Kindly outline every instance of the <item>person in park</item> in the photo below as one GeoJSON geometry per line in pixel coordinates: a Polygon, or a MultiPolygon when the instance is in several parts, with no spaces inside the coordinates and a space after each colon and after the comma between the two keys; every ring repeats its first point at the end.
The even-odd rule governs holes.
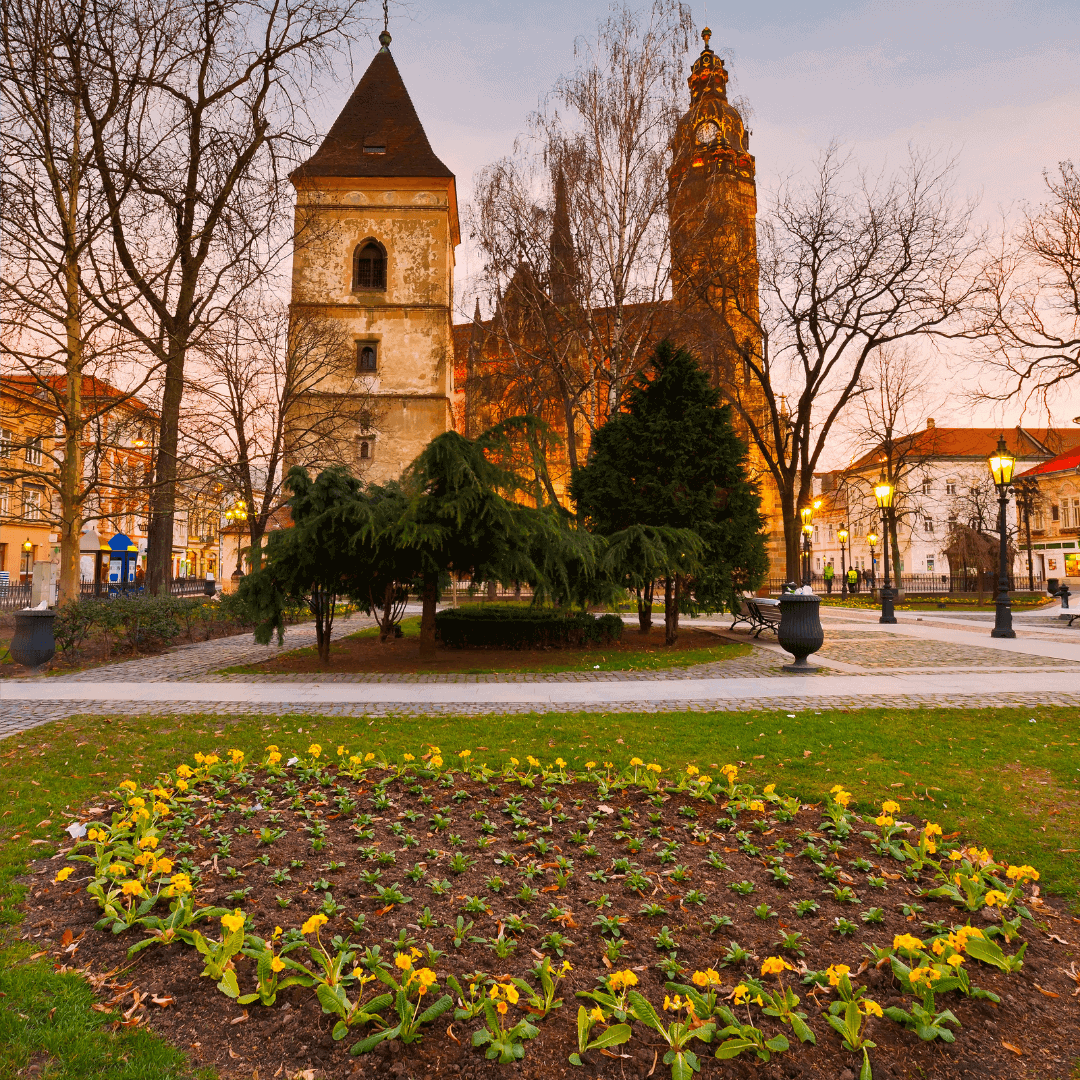
{"type": "Polygon", "coordinates": [[[853,567],[848,569],[847,574],[848,589],[851,595],[857,595],[859,590],[859,573],[857,569],[853,567]]]}
{"type": "Polygon", "coordinates": [[[831,559],[826,565],[824,569],[823,574],[827,595],[831,595],[832,591],[835,571],[831,559]]]}

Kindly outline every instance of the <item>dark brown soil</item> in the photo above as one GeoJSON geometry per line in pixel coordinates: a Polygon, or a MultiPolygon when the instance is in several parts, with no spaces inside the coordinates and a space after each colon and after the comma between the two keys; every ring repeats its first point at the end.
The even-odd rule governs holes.
{"type": "Polygon", "coordinates": [[[380,642],[377,636],[351,637],[332,640],[329,664],[322,665],[314,649],[297,650],[255,666],[251,670],[269,673],[370,673],[465,672],[477,670],[500,672],[537,669],[557,665],[572,668],[576,666],[588,667],[614,656],[676,657],[689,651],[715,648],[726,643],[706,630],[681,629],[675,646],[665,646],[663,627],[654,626],[647,636],[629,625],[618,642],[580,649],[517,650],[509,649],[448,649],[439,644],[435,661],[421,661],[418,636],[407,636],[380,642]]]}
{"type": "MultiPolygon", "coordinates": [[[[295,987],[280,994],[275,1007],[239,1006],[200,976],[201,960],[190,946],[150,947],[129,961],[125,952],[140,936],[137,928],[117,936],[93,929],[99,909],[85,893],[82,867],[63,885],[46,885],[62,862],[50,860],[32,876],[25,927],[63,962],[93,974],[116,1007],[228,1077],[310,1077],[477,1078],[517,1073],[526,1077],[665,1078],[661,1040],[639,1023],[627,1045],[576,1070],[566,1062],[575,1045],[576,991],[593,989],[606,969],[593,899],[608,894],[607,915],[626,915],[623,956],[614,966],[637,971],[641,990],[657,1007],[664,1001],[665,976],[654,966],[663,956],[652,940],[664,925],[671,929],[685,973],[716,966],[729,990],[744,968],[720,965],[732,940],[754,954],[744,970],[757,976],[762,958],[779,953],[780,931],[801,931],[807,970],[846,962],[879,1005],[907,1005],[889,968],[865,967],[864,942],[890,946],[895,933],[929,934],[924,922],[965,923],[969,916],[943,901],[915,895],[931,878],[903,878],[904,865],[877,855],[855,829],[828,862],[858,895],[858,904],[836,903],[799,833],[825,847],[818,810],[804,807],[788,824],[771,818],[758,830],[744,813],[736,830],[716,831],[722,807],[674,793],[657,809],[640,789],[612,790],[602,805],[594,785],[577,783],[548,792],[501,780],[488,785],[457,777],[449,784],[428,781],[410,791],[397,779],[387,786],[392,805],[377,804],[371,782],[301,781],[298,802],[264,774],[242,790],[219,787],[218,806],[201,804],[183,839],[195,846],[185,853],[202,874],[198,903],[235,906],[225,895],[239,886],[251,889],[240,905],[263,937],[276,926],[299,927],[325,900],[312,883],[325,876],[342,911],[321,934],[351,936],[359,951],[378,943],[388,957],[400,929],[443,952],[433,965],[441,978],[478,971],[529,977],[545,934],[560,928],[575,944],[566,951],[574,969],[560,987],[564,1005],[544,1020],[516,1070],[489,1062],[469,1042],[480,1021],[440,1019],[412,1046],[389,1044],[369,1056],[351,1057],[348,1050],[366,1031],[355,1027],[341,1043],[330,1038],[335,1018],[322,1013],[313,990],[295,987]],[[468,937],[496,938],[498,921],[514,912],[537,926],[521,933],[517,950],[502,961],[481,941],[454,948],[451,929],[459,915],[476,923],[468,937]],[[412,902],[383,911],[359,874],[381,868],[381,885],[397,883],[412,902]],[[629,855],[651,882],[642,895],[632,892],[611,862],[629,855]],[[272,809],[287,834],[266,847],[256,841],[272,809]],[[522,796],[526,838],[515,838],[506,800],[522,796]],[[793,882],[775,885],[763,860],[780,854],[793,882]],[[564,889],[554,883],[556,854],[572,858],[574,875],[564,889]],[[528,903],[516,897],[532,864],[537,897],[528,903]],[[468,854],[473,866],[456,876],[447,865],[455,850],[468,854]],[[305,825],[324,824],[326,847],[315,853],[305,825]],[[819,912],[799,919],[791,907],[799,899],[816,899],[819,912]],[[491,914],[463,913],[469,896],[484,896],[491,914]],[[858,915],[874,906],[885,909],[883,924],[862,924],[858,915]],[[853,937],[840,937],[833,927],[840,916],[860,927],[853,937]],[[300,859],[289,883],[273,884],[270,875],[300,859]],[[679,844],[675,863],[660,862],[660,847],[669,840],[679,844]],[[545,916],[551,903],[571,913],[562,927],[545,916]],[[589,830],[595,856],[570,837],[576,830],[589,830]],[[734,924],[710,934],[707,919],[727,914],[734,924]],[[763,901],[779,914],[762,922],[752,910],[763,901]],[[702,907],[684,902],[691,888],[708,894],[702,907]],[[753,881],[753,895],[737,895],[728,884],[753,881]],[[246,818],[240,810],[259,799],[269,808],[246,818]],[[436,896],[428,882],[450,879],[450,892],[436,896]],[[662,904],[664,915],[638,914],[644,902],[662,904]],[[233,838],[228,859],[219,853],[217,837],[233,838]],[[445,829],[433,829],[437,809],[453,820],[445,829]],[[926,911],[906,918],[901,907],[917,901],[926,911]],[[404,873],[418,863],[426,876],[414,883],[404,873]],[[419,929],[425,907],[439,926],[419,929]],[[689,873],[682,884],[669,877],[677,864],[689,873]],[[562,800],[553,810],[540,807],[545,794],[562,800]],[[718,870],[707,861],[712,851],[730,867],[718,870]],[[494,843],[478,849],[487,822],[494,843]],[[639,853],[629,854],[630,841],[618,831],[642,842],[639,853]],[[869,875],[886,878],[885,889],[870,886],[869,875]],[[862,857],[874,867],[865,873],[852,864],[862,857]],[[362,913],[367,923],[357,932],[350,921],[362,913]],[[507,883],[496,893],[490,879],[497,874],[507,883]],[[508,865],[494,863],[502,851],[512,853],[508,865]],[[603,867],[607,883],[586,876],[603,867]],[[378,853],[394,855],[379,868],[378,853]],[[292,898],[281,910],[275,896],[292,898]],[[268,853],[268,867],[252,860],[268,853]]],[[[962,1022],[954,1044],[925,1043],[887,1019],[869,1020],[874,1077],[943,1080],[1070,1080],[1080,1049],[1080,1008],[1068,969],[1080,928],[1059,904],[1036,895],[1027,901],[1037,919],[1021,931],[1028,945],[1021,972],[1010,976],[970,959],[967,965],[973,984],[1001,995],[1000,1005],[951,993],[938,998],[962,1022]]],[[[796,1044],[767,1064],[747,1056],[720,1063],[698,1042],[705,1078],[855,1080],[861,1058],[844,1050],[821,1014],[834,995],[810,988],[789,972],[818,1045],[796,1044]]],[[[236,958],[241,993],[256,988],[252,960],[236,958]]],[[[783,1029],[754,1008],[754,1021],[770,1037],[783,1029]]],[[[990,925],[981,914],[969,917],[975,925],[990,925]]],[[[174,855],[176,836],[162,847],[174,855]]]]}

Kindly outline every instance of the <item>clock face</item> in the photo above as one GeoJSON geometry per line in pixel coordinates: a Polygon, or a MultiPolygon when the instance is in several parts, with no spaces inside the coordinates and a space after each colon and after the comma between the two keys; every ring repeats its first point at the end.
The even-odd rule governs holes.
{"type": "Polygon", "coordinates": [[[710,120],[707,120],[699,125],[696,131],[696,139],[698,143],[706,145],[713,143],[716,139],[719,133],[719,129],[716,123],[710,120]]]}

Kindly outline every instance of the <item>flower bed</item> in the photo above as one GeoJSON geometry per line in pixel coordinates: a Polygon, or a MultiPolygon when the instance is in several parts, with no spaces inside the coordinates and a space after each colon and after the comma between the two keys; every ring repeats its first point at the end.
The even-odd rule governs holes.
{"type": "Polygon", "coordinates": [[[1028,1056],[1041,1049],[1038,1076],[1067,1078],[1080,1033],[1061,947],[1046,928],[1058,915],[1039,894],[1036,869],[1004,863],[927,823],[904,823],[894,802],[860,817],[850,794],[837,785],[824,807],[741,783],[733,764],[703,775],[692,766],[670,782],[654,764],[590,764],[584,774],[513,758],[498,773],[474,763],[466,749],[449,769],[438,748],[395,764],[314,745],[286,763],[275,746],[256,764],[240,751],[201,756],[145,788],[130,780],[87,816],[88,830],[54,878],[49,903],[68,915],[67,953],[99,970],[123,968],[136,988],[123,1022],[148,1022],[204,1062],[293,1077],[302,1069],[363,1076],[495,1075],[514,1063],[528,1076],[806,1076],[1029,1077],[1028,1056]]]}

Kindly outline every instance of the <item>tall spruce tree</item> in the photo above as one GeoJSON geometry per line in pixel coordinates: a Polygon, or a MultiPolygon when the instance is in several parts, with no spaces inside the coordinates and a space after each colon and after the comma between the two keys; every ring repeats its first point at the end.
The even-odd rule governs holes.
{"type": "Polygon", "coordinates": [[[651,601],[640,584],[654,572],[664,580],[666,641],[675,644],[680,609],[715,610],[736,609],[738,590],[756,587],[768,571],[758,488],[747,472],[747,447],[733,429],[730,408],[722,403],[695,357],[665,339],[631,387],[628,410],[611,417],[594,438],[589,463],[577,472],[570,487],[578,512],[591,530],[612,540],[612,550],[626,551],[625,565],[618,567],[624,580],[638,587],[643,629],[647,628],[645,605],[651,601]],[[696,553],[688,539],[688,532],[699,538],[696,553]]]}

